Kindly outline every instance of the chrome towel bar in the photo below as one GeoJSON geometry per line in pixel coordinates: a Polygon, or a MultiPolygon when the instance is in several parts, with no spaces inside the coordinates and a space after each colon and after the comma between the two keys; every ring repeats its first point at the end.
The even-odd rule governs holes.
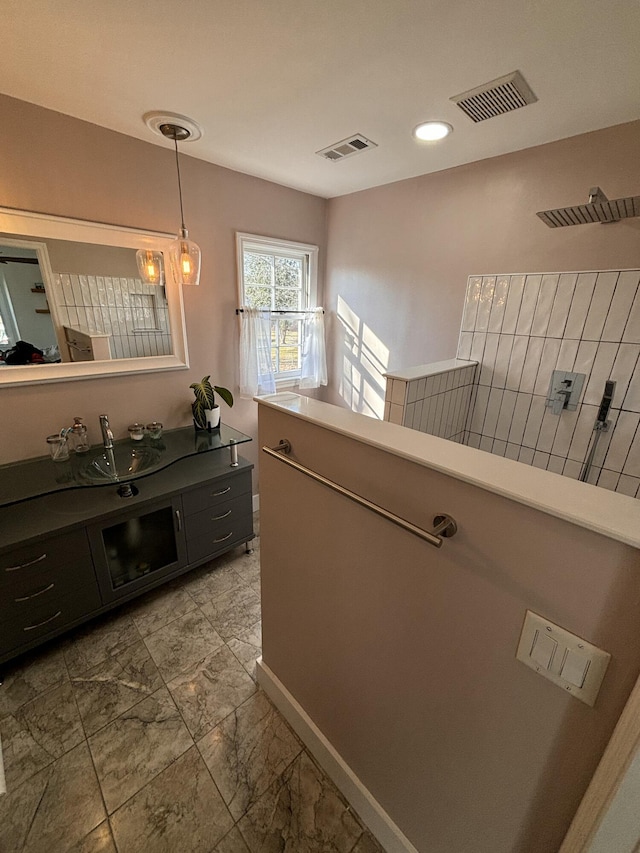
{"type": "Polygon", "coordinates": [[[426,531],[355,493],[339,485],[286,456],[293,450],[291,444],[287,439],[283,439],[276,447],[272,448],[263,445],[262,451],[273,458],[277,459],[305,475],[371,511],[438,548],[443,544],[443,537],[449,538],[457,533],[457,525],[454,519],[446,514],[437,515],[433,522],[435,526],[432,531],[426,531]]]}

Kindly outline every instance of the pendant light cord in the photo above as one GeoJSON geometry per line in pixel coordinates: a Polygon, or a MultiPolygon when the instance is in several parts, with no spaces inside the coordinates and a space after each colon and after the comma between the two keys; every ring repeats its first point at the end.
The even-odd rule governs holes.
{"type": "Polygon", "coordinates": [[[179,163],[177,140],[175,133],[174,135],[174,141],[176,161],[177,173],[178,180],[179,196],[181,215],[182,231],[186,230],[184,219],[183,205],[182,196],[181,179],[179,163]]]}

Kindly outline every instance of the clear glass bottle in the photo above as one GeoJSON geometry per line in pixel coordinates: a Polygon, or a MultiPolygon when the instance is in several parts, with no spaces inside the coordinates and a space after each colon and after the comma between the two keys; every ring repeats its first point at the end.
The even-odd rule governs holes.
{"type": "Polygon", "coordinates": [[[71,431],[72,441],[72,445],[77,455],[87,452],[90,448],[88,441],[87,427],[82,422],[82,418],[74,417],[74,424],[71,431]]]}

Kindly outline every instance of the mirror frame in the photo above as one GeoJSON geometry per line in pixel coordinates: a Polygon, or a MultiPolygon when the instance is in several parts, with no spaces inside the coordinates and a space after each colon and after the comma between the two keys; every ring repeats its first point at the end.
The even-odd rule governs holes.
{"type": "MultiPolygon", "coordinates": [[[[184,309],[182,291],[172,277],[169,263],[165,263],[165,288],[173,349],[173,355],[128,358],[94,361],[57,363],[42,365],[10,366],[0,367],[0,386],[14,386],[133,374],[151,371],[181,370],[189,367],[184,309]]],[[[161,251],[168,259],[168,248],[175,235],[162,232],[146,231],[129,227],[68,218],[4,207],[0,207],[0,233],[10,233],[23,239],[41,242],[47,239],[53,239],[133,249],[149,248],[161,251]]],[[[51,270],[45,271],[50,280],[51,270]]]]}

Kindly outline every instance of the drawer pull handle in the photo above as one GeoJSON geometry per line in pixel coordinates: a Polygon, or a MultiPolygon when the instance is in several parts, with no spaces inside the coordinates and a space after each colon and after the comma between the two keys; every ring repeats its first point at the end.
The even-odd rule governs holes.
{"type": "Polygon", "coordinates": [[[14,599],[15,602],[21,602],[29,600],[37,597],[49,591],[54,588],[55,584],[53,581],[52,583],[45,587],[32,594],[20,597],[14,599]]]}
{"type": "Polygon", "coordinates": [[[34,625],[29,626],[22,628],[25,632],[36,629],[43,626],[61,616],[63,612],[59,611],[57,613],[41,622],[34,625]]]}
{"type": "Polygon", "coordinates": [[[18,570],[24,568],[28,567],[42,561],[47,558],[47,554],[45,553],[41,555],[41,556],[23,564],[15,566],[5,568],[5,572],[10,572],[18,570]]]}
{"type": "Polygon", "coordinates": [[[221,515],[212,518],[211,521],[216,521],[221,520],[231,515],[232,511],[230,508],[227,512],[221,515]]]}
{"type": "Polygon", "coordinates": [[[175,509],[175,513],[177,524],[177,531],[180,532],[182,531],[182,521],[181,514],[180,510],[175,509]]]}
{"type": "Polygon", "coordinates": [[[232,531],[225,536],[217,538],[213,540],[214,544],[224,541],[228,539],[233,535],[233,531],[232,531]]]}
{"type": "Polygon", "coordinates": [[[211,496],[220,496],[227,493],[231,490],[231,486],[227,486],[226,488],[216,492],[212,492],[211,496]]]}

